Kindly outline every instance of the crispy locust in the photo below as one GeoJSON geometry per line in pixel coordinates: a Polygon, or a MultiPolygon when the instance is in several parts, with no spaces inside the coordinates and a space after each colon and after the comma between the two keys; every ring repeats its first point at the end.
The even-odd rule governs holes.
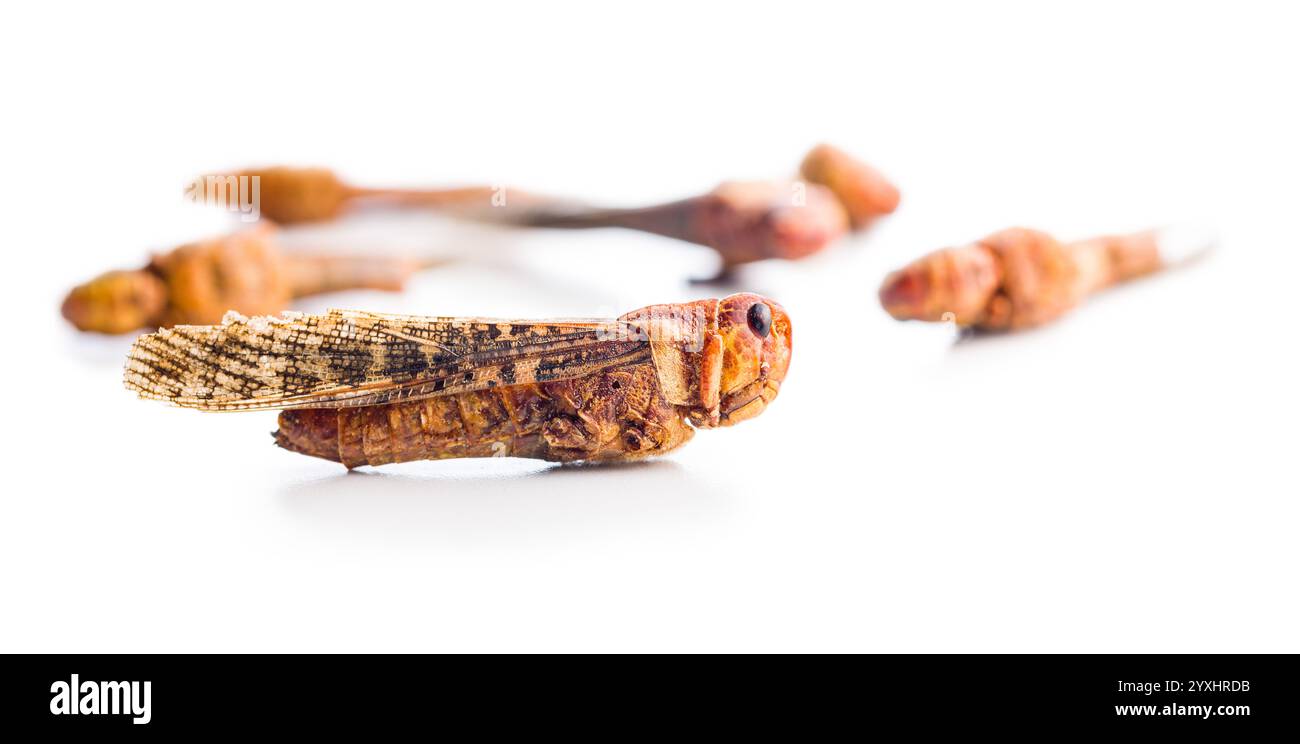
{"type": "Polygon", "coordinates": [[[177,326],[140,337],[128,355],[125,384],[142,396],[204,411],[282,409],[275,438],[280,447],[355,467],[424,459],[509,456],[558,461],[620,461],[661,454],[686,443],[697,429],[724,426],[756,416],[776,397],[791,355],[791,324],[782,306],[754,294],[737,294],[721,299],[651,306],[611,319],[529,321],[392,315],[336,310],[320,315],[245,318],[231,314],[220,326],[177,326]]]}

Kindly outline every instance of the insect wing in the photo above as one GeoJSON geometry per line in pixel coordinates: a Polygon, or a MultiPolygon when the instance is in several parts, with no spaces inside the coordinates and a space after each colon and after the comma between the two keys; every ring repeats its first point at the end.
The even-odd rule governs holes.
{"type": "Polygon", "coordinates": [[[650,361],[649,343],[630,325],[620,320],[593,319],[530,321],[392,315],[333,310],[323,315],[288,315],[284,317],[232,318],[217,326],[177,326],[140,337],[130,349],[124,383],[141,396],[204,410],[232,410],[361,406],[582,376],[606,368],[650,361]]]}

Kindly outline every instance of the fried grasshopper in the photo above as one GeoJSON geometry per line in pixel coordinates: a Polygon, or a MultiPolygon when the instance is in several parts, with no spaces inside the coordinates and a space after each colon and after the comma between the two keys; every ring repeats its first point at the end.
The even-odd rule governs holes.
{"type": "Polygon", "coordinates": [[[281,224],[332,219],[355,208],[373,205],[402,209],[424,209],[505,225],[574,229],[619,228],[646,232],[710,247],[721,257],[723,271],[751,262],[775,258],[797,260],[821,251],[851,228],[861,230],[898,207],[899,191],[879,171],[832,146],[820,145],[809,152],[800,167],[800,180],[726,181],[707,193],[663,203],[631,208],[602,207],[548,195],[485,186],[435,189],[370,188],[351,185],[329,170],[321,168],[272,167],[199,177],[219,188],[231,188],[247,179],[258,179],[262,214],[281,224]]]}
{"type": "Polygon", "coordinates": [[[138,338],[126,364],[125,384],[142,397],[202,410],[282,409],[275,441],[280,447],[354,467],[426,459],[508,456],[557,461],[626,461],[665,453],[691,440],[695,429],[727,426],[758,415],[777,395],[791,356],[791,323],[782,306],[755,294],[736,294],[724,298],[646,307],[614,319],[529,321],[389,315],[337,310],[320,315],[247,318],[233,315],[219,326],[178,326],[138,338]]]}
{"type": "Polygon", "coordinates": [[[360,205],[381,205],[401,209],[424,209],[473,220],[510,226],[567,229],[619,228],[655,234],[713,248],[722,260],[723,270],[756,261],[773,258],[799,259],[820,251],[847,232],[849,216],[831,188],[810,179],[805,184],[792,181],[737,181],[724,183],[707,193],[655,205],[627,208],[602,207],[518,190],[482,187],[418,190],[372,189],[349,186],[326,169],[274,167],[211,177],[221,180],[260,178],[261,212],[281,224],[330,219],[360,205]]]}
{"type": "Polygon", "coordinates": [[[890,274],[879,289],[880,300],[887,312],[898,320],[950,321],[984,331],[1012,331],[1041,325],[1061,317],[1082,303],[1087,297],[1115,284],[1142,277],[1204,255],[1213,244],[1213,235],[1184,230],[1153,230],[1130,234],[1104,236],[1066,244],[1041,231],[1011,227],[972,243],[931,253],[890,274]]]}
{"type": "Polygon", "coordinates": [[[62,305],[62,315],[79,330],[110,334],[123,334],[154,327],[218,322],[230,308],[248,314],[276,313],[287,308],[292,299],[351,289],[400,290],[411,275],[431,262],[394,257],[291,252],[280,249],[274,227],[262,226],[207,240],[190,243],[152,257],[147,265],[139,269],[109,271],[70,290],[62,305]]]}

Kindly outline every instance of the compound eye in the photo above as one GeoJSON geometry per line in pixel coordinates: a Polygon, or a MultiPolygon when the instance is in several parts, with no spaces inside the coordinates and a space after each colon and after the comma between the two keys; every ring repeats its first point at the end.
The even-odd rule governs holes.
{"type": "Polygon", "coordinates": [[[772,315],[770,307],[763,302],[753,304],[749,309],[747,315],[747,319],[749,327],[754,334],[761,338],[767,337],[770,332],[772,320],[772,315]]]}

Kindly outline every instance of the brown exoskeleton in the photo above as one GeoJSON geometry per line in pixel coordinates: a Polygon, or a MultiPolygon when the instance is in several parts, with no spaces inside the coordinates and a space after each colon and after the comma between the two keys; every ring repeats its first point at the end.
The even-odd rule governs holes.
{"type": "Polygon", "coordinates": [[[894,212],[899,202],[899,192],[880,172],[835,147],[821,144],[808,153],[800,168],[800,181],[728,181],[703,194],[665,203],[629,208],[602,207],[520,190],[480,186],[434,189],[367,188],[348,184],[329,169],[274,167],[207,176],[219,183],[258,178],[262,214],[281,224],[326,220],[366,205],[429,210],[505,225],[574,229],[619,228],[646,232],[710,247],[721,257],[721,273],[747,263],[768,259],[798,260],[818,252],[841,237],[850,227],[861,230],[880,217],[894,212]]]}
{"type": "Polygon", "coordinates": [[[1173,230],[1156,230],[1064,243],[1041,231],[1011,227],[976,242],[931,253],[888,275],[878,293],[885,310],[898,320],[953,321],[959,325],[986,331],[1011,331],[1042,325],[1068,313],[1091,295],[1118,283],[1151,274],[1205,253],[1213,242],[1212,236],[1173,230]]]}
{"type": "Polygon", "coordinates": [[[787,372],[791,351],[791,324],[782,306],[754,294],[735,294],[725,298],[646,307],[615,319],[528,321],[385,315],[346,311],[272,318],[232,317],[217,326],[181,326],[140,337],[132,348],[125,372],[126,386],[143,396],[203,410],[284,409],[275,438],[280,447],[355,467],[424,459],[509,456],[558,461],[621,461],[666,453],[690,440],[696,428],[726,426],[758,415],[776,396],[787,372]]]}
{"type": "Polygon", "coordinates": [[[266,224],[240,232],[188,244],[154,256],[143,268],[107,272],[71,290],[62,304],[62,315],[79,330],[111,334],[123,334],[156,327],[218,322],[229,309],[249,314],[277,313],[287,308],[293,299],[319,294],[354,289],[400,290],[413,273],[430,263],[395,257],[290,252],[280,249],[274,228],[266,224]]]}

